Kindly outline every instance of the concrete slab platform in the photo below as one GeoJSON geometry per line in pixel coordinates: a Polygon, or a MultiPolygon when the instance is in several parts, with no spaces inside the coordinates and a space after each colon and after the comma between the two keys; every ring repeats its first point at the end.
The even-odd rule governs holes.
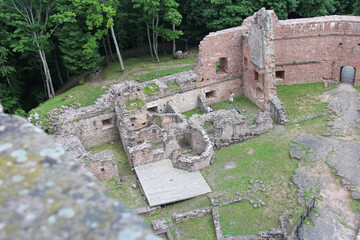
{"type": "Polygon", "coordinates": [[[141,185],[148,200],[150,206],[152,207],[179,201],[205,194],[212,191],[199,171],[194,172],[190,172],[179,169],[173,167],[171,160],[165,159],[137,167],[135,167],[135,170],[141,185]]]}

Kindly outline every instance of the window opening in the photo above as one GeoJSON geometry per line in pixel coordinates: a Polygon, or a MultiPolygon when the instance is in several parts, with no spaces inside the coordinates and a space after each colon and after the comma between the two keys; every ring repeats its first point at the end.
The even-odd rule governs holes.
{"type": "Polygon", "coordinates": [[[279,78],[284,79],[285,73],[285,71],[276,71],[276,78],[279,78]]]}
{"type": "Polygon", "coordinates": [[[226,58],[220,58],[216,63],[216,73],[226,73],[228,70],[228,59],[226,58]]]}
{"type": "Polygon", "coordinates": [[[210,91],[205,93],[206,98],[212,98],[216,97],[215,92],[216,91],[210,91]]]}
{"type": "Polygon", "coordinates": [[[256,71],[254,71],[254,76],[256,81],[258,81],[259,77],[259,73],[256,71]]]}
{"type": "Polygon", "coordinates": [[[113,127],[113,119],[111,118],[112,119],[108,119],[102,120],[102,128],[103,130],[108,129],[112,127],[113,127]]]}

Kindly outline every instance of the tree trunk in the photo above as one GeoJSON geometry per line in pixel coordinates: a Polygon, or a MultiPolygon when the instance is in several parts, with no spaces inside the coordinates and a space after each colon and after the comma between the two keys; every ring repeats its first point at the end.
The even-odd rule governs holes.
{"type": "Polygon", "coordinates": [[[166,51],[165,40],[166,39],[162,38],[162,44],[163,52],[166,56],[167,52],[166,51]]]}
{"type": "Polygon", "coordinates": [[[115,61],[112,50],[110,42],[109,34],[107,34],[107,38],[108,46],[112,60],[113,61],[115,61]]]}
{"type": "Polygon", "coordinates": [[[148,41],[149,43],[150,53],[153,60],[154,58],[152,50],[152,46],[150,34],[149,27],[148,23],[146,23],[147,31],[148,41]]]}
{"type": "Polygon", "coordinates": [[[61,84],[62,86],[64,83],[63,78],[62,78],[59,66],[57,57],[56,52],[54,49],[53,54],[54,52],[55,63],[57,71],[57,74],[61,84]]]}
{"type": "MultiPolygon", "coordinates": [[[[174,37],[173,42],[173,57],[175,55],[176,49],[176,42],[174,37]]],[[[171,30],[175,31],[175,23],[173,23],[173,29],[171,30]]]]}
{"type": "Polygon", "coordinates": [[[153,30],[152,28],[153,34],[153,49],[158,63],[159,62],[160,62],[158,55],[158,35],[155,30],[155,25],[157,28],[159,19],[158,17],[158,13],[156,16],[156,24],[154,25],[155,18],[153,18],[152,23],[153,30]]]}
{"type": "Polygon", "coordinates": [[[46,82],[48,93],[49,98],[51,98],[55,95],[52,83],[50,72],[47,64],[46,57],[44,51],[39,49],[38,51],[39,51],[40,56],[43,66],[46,79],[46,82]]]}
{"type": "Polygon", "coordinates": [[[117,39],[116,39],[114,31],[113,26],[110,27],[113,39],[113,40],[116,50],[120,64],[122,72],[123,70],[124,72],[124,67],[121,55],[119,49],[117,42],[117,39]]]}
{"type": "Polygon", "coordinates": [[[105,54],[107,65],[109,65],[109,61],[107,48],[105,42],[104,38],[103,36],[102,40],[105,52],[105,54]]]}
{"type": "MultiPolygon", "coordinates": [[[[8,83],[10,87],[12,87],[11,83],[6,72],[5,71],[5,75],[7,82],[8,83]]],[[[4,63],[2,63],[3,68],[4,67],[4,63]]]]}
{"type": "Polygon", "coordinates": [[[43,64],[39,63],[40,73],[41,77],[41,81],[43,84],[45,96],[48,96],[49,97],[47,93],[47,91],[46,78],[44,76],[43,67],[42,69],[42,65],[43,64]]]}

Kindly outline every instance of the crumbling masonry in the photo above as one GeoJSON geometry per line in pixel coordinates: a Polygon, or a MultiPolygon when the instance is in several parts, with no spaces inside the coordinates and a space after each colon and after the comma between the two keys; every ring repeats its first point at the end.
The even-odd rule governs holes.
{"type": "MultiPolygon", "coordinates": [[[[56,139],[74,139],[61,141],[77,158],[84,162],[89,159],[87,149],[120,139],[132,168],[163,159],[171,159],[174,167],[189,171],[196,171],[209,165],[214,161],[214,150],[235,143],[249,139],[271,129],[273,125],[272,118],[283,125],[288,123],[284,107],[276,94],[276,85],[311,82],[341,82],[340,72],[343,66],[351,66],[355,69],[359,69],[359,63],[356,59],[360,52],[360,17],[346,16],[331,16],[305,19],[279,20],[273,11],[261,9],[252,16],[245,19],[241,26],[211,33],[200,43],[198,60],[193,70],[156,79],[145,83],[127,82],[114,85],[91,106],[80,108],[62,107],[52,119],[51,131],[56,139]],[[224,110],[208,113],[207,105],[228,99],[231,91],[237,96],[244,95],[265,111],[256,116],[254,125],[246,126],[245,117],[235,110],[224,110]],[[188,120],[180,113],[196,108],[200,109],[206,114],[194,116],[188,120]]],[[[100,180],[114,175],[116,164],[102,162],[96,155],[87,165],[100,180]]],[[[353,81],[354,85],[360,85],[360,77],[356,75],[353,81]]],[[[107,156],[108,161],[112,156],[107,156]]]]}

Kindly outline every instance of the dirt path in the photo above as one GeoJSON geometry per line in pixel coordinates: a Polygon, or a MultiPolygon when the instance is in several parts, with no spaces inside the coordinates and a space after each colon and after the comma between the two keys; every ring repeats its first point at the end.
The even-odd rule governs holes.
{"type": "Polygon", "coordinates": [[[302,226],[302,232],[305,239],[330,239],[355,239],[358,233],[360,212],[355,212],[352,204],[355,199],[360,199],[360,157],[360,142],[354,142],[359,139],[360,119],[359,109],[360,97],[360,93],[354,89],[351,85],[345,84],[341,84],[338,88],[328,92],[322,96],[323,100],[329,103],[328,108],[335,112],[334,116],[329,120],[327,132],[327,138],[311,135],[303,135],[294,139],[290,149],[290,156],[300,159],[301,165],[295,172],[293,176],[293,181],[299,188],[298,197],[300,201],[306,201],[313,197],[317,197],[316,212],[310,214],[310,221],[302,226]]]}

